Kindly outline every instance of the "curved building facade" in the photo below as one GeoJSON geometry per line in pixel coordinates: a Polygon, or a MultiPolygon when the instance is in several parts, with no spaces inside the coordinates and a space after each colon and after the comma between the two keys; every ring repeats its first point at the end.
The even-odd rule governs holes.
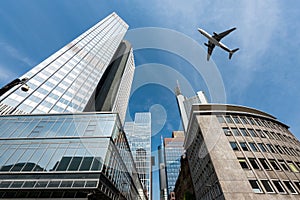
{"type": "Polygon", "coordinates": [[[279,121],[271,115],[261,111],[247,107],[231,105],[211,104],[201,104],[197,105],[193,105],[186,134],[185,147],[191,175],[194,188],[197,199],[299,199],[300,187],[300,142],[288,129],[289,127],[279,121]]]}

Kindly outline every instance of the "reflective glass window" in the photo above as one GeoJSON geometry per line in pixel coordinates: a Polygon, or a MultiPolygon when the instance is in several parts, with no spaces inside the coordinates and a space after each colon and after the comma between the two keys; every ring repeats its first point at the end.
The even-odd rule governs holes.
{"type": "Polygon", "coordinates": [[[69,167],[68,170],[69,171],[77,171],[81,162],[82,158],[83,157],[73,157],[69,167]]]}
{"type": "Polygon", "coordinates": [[[81,165],[79,170],[82,171],[88,171],[90,169],[93,159],[93,157],[84,157],[81,165]]]}

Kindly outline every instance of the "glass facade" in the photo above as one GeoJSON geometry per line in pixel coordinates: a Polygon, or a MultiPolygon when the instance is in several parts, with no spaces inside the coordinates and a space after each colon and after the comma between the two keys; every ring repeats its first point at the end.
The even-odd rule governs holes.
{"type": "Polygon", "coordinates": [[[166,164],[165,163],[166,168],[167,184],[168,192],[169,196],[173,190],[174,191],[175,186],[177,179],[179,175],[180,167],[180,161],[182,154],[183,156],[184,150],[183,146],[184,144],[184,132],[182,131],[174,131],[173,134],[172,138],[165,138],[164,141],[165,160],[166,164]]]}
{"type": "Polygon", "coordinates": [[[151,190],[150,186],[151,180],[151,113],[135,113],[135,122],[125,122],[124,130],[128,138],[129,143],[136,166],[138,174],[144,187],[144,191],[147,195],[149,200],[151,197],[151,190]]]}
{"type": "MultiPolygon", "coordinates": [[[[113,13],[105,18],[55,53],[22,76],[21,78],[28,78],[26,84],[30,87],[29,91],[25,92],[20,89],[21,85],[15,86],[3,95],[0,100],[0,114],[24,114],[75,112],[83,112],[88,102],[96,90],[97,83],[101,80],[120,44],[128,28],[128,26],[117,14],[113,13]]],[[[122,80],[125,85],[120,88],[125,95],[125,99],[129,97],[130,88],[133,75],[133,70],[134,64],[132,50],[127,64],[126,75],[122,80]]],[[[127,107],[126,100],[123,100],[123,110],[126,103],[124,114],[127,107]]],[[[121,111],[121,109],[116,109],[116,111],[121,111]]],[[[120,93],[117,95],[123,97],[120,93]]]]}
{"type": "MultiPolygon", "coordinates": [[[[31,194],[24,192],[23,196],[20,191],[32,189],[50,190],[57,189],[77,189],[78,191],[71,194],[75,197],[84,196],[87,190],[95,189],[96,195],[103,195],[112,199],[119,199],[120,193],[128,199],[140,199],[139,191],[142,190],[142,185],[138,178],[133,158],[130,152],[128,143],[125,135],[121,128],[117,114],[92,113],[92,114],[83,113],[74,115],[68,114],[9,116],[1,116],[1,126],[4,131],[1,131],[0,150],[0,197],[27,197],[31,194]],[[13,195],[9,190],[17,190],[13,195]]],[[[47,197],[51,197],[54,194],[51,191],[47,197]]],[[[61,193],[61,198],[66,193],[61,193]]],[[[41,197],[40,194],[35,197],[41,197]]]]}

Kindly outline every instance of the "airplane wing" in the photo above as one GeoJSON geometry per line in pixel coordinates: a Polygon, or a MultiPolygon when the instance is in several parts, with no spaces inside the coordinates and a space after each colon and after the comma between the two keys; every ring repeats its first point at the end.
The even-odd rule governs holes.
{"type": "Polygon", "coordinates": [[[209,61],[211,55],[215,46],[214,44],[209,41],[208,44],[209,45],[205,45],[208,47],[207,57],[207,61],[209,61]]]}
{"type": "Polygon", "coordinates": [[[231,29],[230,29],[221,33],[218,34],[214,32],[214,35],[212,37],[216,39],[218,41],[219,41],[224,37],[236,29],[237,28],[233,28],[231,29]]]}

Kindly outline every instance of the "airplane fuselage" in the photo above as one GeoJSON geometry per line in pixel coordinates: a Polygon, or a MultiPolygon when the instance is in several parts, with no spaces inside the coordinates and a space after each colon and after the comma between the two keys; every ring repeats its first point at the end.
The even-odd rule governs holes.
{"type": "Polygon", "coordinates": [[[202,29],[198,28],[198,31],[203,35],[213,44],[220,47],[221,48],[228,52],[232,51],[227,47],[227,46],[222,43],[218,41],[214,38],[208,33],[202,29]]]}

